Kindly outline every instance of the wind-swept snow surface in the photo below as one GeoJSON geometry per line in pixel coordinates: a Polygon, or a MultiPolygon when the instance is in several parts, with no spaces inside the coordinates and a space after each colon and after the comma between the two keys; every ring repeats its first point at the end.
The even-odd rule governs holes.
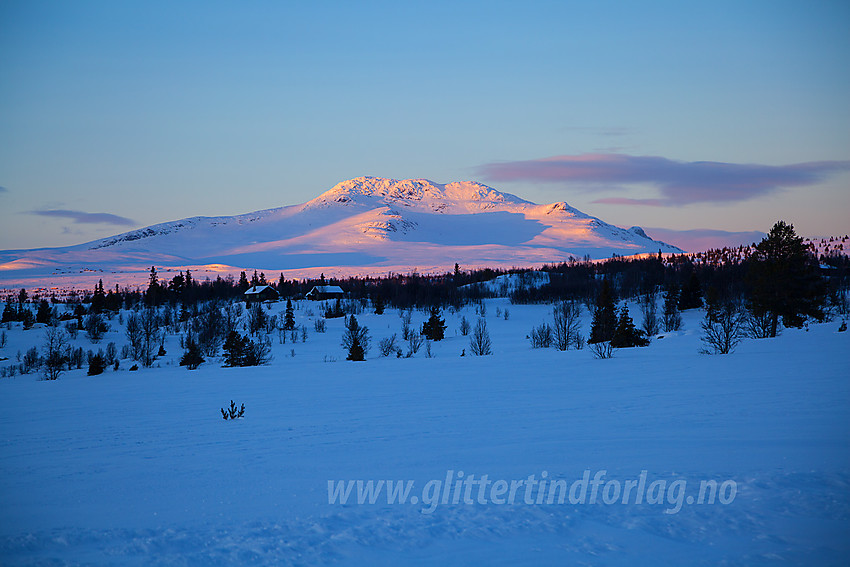
{"type": "Polygon", "coordinates": [[[326,275],[352,275],[447,271],[457,262],[466,268],[532,266],[589,256],[593,258],[660,252],[682,252],[678,248],[649,238],[637,227],[627,230],[603,222],[561,202],[540,206],[475,182],[455,182],[444,185],[425,180],[399,180],[363,177],[342,182],[308,203],[229,217],[197,217],[161,224],[72,247],[0,252],[0,287],[83,285],[90,288],[100,277],[112,283],[144,284],[152,264],[162,273],[190,268],[199,279],[257,269],[271,275],[285,271],[287,278],[326,275]]]}
{"type": "MultiPolygon", "coordinates": [[[[837,333],[838,322],[786,331],[777,339],[747,340],[731,356],[702,356],[696,330],[701,312],[685,312],[685,330],[655,339],[648,348],[618,350],[611,360],[595,360],[590,351],[532,350],[525,337],[531,327],[551,318],[551,306],[514,306],[503,300],[488,300],[486,318],[493,342],[493,356],[469,357],[469,339],[456,333],[461,315],[476,321],[472,308],[446,316],[447,339],[432,345],[433,357],[379,358],[374,346],[364,363],[345,362],[340,342],[343,320],[329,320],[326,333],[311,333],[306,343],[273,344],[275,360],[267,367],[225,368],[211,360],[192,372],[174,365],[181,351],[172,335],[159,368],[86,377],[83,370],[68,372],[52,383],[29,375],[0,380],[0,503],[0,564],[193,565],[469,565],[843,565],[850,551],[850,382],[850,333],[837,333]],[[423,504],[427,483],[461,476],[491,481],[575,481],[602,474],[596,503],[526,503],[522,485],[513,504],[474,501],[423,504]],[[374,504],[328,503],[328,481],[413,481],[406,504],[389,504],[383,492],[374,504]],[[624,484],[643,477],[662,498],[604,502],[609,480],[624,484]],[[725,502],[688,504],[704,480],[726,487],[725,502]],[[224,421],[218,411],[232,400],[247,407],[243,420],[224,421]]],[[[390,309],[383,315],[357,315],[376,341],[400,330],[402,320],[390,309]]],[[[3,357],[38,340],[39,327],[30,331],[12,330],[3,357]]],[[[304,304],[296,305],[296,320],[309,325],[310,318],[304,304]]],[[[413,312],[413,327],[419,327],[428,314],[413,312]]],[[[103,342],[121,338],[116,328],[103,342]]]]}

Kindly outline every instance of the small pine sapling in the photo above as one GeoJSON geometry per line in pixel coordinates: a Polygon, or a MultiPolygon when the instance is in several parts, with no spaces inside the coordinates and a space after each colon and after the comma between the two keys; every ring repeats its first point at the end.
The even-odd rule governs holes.
{"type": "Polygon", "coordinates": [[[229,409],[221,408],[221,413],[224,420],[233,420],[244,417],[245,407],[244,402],[239,409],[233,400],[231,400],[230,404],[229,409]]]}

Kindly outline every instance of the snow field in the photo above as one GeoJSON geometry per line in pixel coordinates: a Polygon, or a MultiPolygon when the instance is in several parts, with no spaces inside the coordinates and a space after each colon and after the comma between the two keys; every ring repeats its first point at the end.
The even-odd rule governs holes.
{"type": "MultiPolygon", "coordinates": [[[[298,304],[296,323],[308,325],[308,342],[280,345],[272,334],[274,359],[268,367],[224,368],[212,360],[193,373],[176,365],[180,352],[176,337],[169,337],[160,368],[113,372],[87,378],[85,369],[65,373],[53,383],[28,375],[0,380],[0,481],[0,564],[274,565],[585,564],[595,565],[768,564],[842,564],[850,550],[850,455],[850,333],[837,333],[838,322],[785,331],[776,339],[743,342],[732,356],[699,355],[698,311],[685,312],[685,330],[655,340],[649,348],[618,350],[612,360],[595,360],[590,351],[533,350],[525,337],[533,326],[551,318],[551,305],[520,306],[498,299],[487,301],[487,321],[495,354],[487,357],[459,356],[469,340],[456,333],[461,314],[475,324],[474,306],[446,316],[447,339],[431,346],[435,358],[425,358],[425,347],[412,359],[378,358],[377,341],[402,328],[397,310],[357,316],[370,330],[373,345],[365,363],[348,363],[339,342],[344,321],[329,319],[326,333],[316,333],[305,314],[308,303],[298,304]],[[607,470],[606,479],[629,480],[646,470],[650,480],[687,480],[689,493],[702,480],[735,480],[738,494],[730,505],[686,505],[676,514],[663,513],[670,506],[645,504],[443,505],[426,515],[422,504],[328,504],[328,480],[415,480],[416,490],[450,470],[511,481],[547,471],[550,479],[575,480],[587,471],[607,470]],[[218,411],[232,400],[246,405],[245,419],[225,423],[218,411]],[[509,309],[509,320],[495,317],[497,310],[509,309]]],[[[13,328],[2,356],[40,344],[39,327],[26,332],[13,328]]],[[[125,341],[115,318],[111,332],[98,347],[125,341]]],[[[428,313],[414,312],[411,328],[418,330],[428,313]]],[[[82,333],[75,343],[90,349],[82,333]]]]}

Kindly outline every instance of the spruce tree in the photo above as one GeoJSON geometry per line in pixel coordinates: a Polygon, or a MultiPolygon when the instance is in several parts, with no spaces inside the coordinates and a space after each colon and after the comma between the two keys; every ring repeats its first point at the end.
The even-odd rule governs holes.
{"type": "Polygon", "coordinates": [[[295,321],[293,308],[291,300],[287,299],[284,321],[284,330],[291,330],[295,329],[295,321]]]}
{"type": "Polygon", "coordinates": [[[688,279],[683,287],[679,296],[678,307],[680,311],[689,309],[702,307],[702,292],[699,280],[695,271],[692,270],[688,279]]]}
{"type": "Polygon", "coordinates": [[[175,276],[174,276],[168,286],[171,291],[178,296],[182,294],[184,290],[185,286],[185,279],[181,271],[175,276]]]}
{"type": "Polygon", "coordinates": [[[154,266],[152,266],[150,272],[149,285],[145,294],[145,302],[149,305],[158,305],[160,301],[160,287],[156,270],[154,266]]]}
{"type": "Polygon", "coordinates": [[[91,303],[91,311],[95,313],[102,313],[104,306],[106,297],[104,291],[102,278],[95,287],[94,292],[91,303]]]}
{"type": "Polygon", "coordinates": [[[199,346],[193,335],[190,334],[186,340],[186,349],[180,361],[180,366],[186,366],[190,370],[196,370],[200,364],[204,362],[204,359],[201,355],[199,346]]]}
{"type": "Polygon", "coordinates": [[[36,315],[36,323],[49,323],[51,318],[51,310],[50,306],[46,300],[42,299],[39,304],[39,306],[36,315]]]}
{"type": "Polygon", "coordinates": [[[751,291],[751,309],[756,316],[764,315],[770,318],[770,336],[775,338],[778,328],[779,317],[786,327],[800,327],[808,316],[820,320],[824,317],[823,307],[826,297],[826,287],[819,273],[818,259],[806,247],[802,238],[796,235],[793,225],[778,221],[763,240],[757,245],[751,258],[747,276],[751,291]]]}
{"type": "Polygon", "coordinates": [[[604,280],[599,294],[597,297],[588,344],[592,344],[602,342],[609,341],[613,338],[617,323],[617,315],[614,301],[608,280],[604,280]]]}
{"type": "Polygon", "coordinates": [[[31,329],[35,322],[35,318],[32,313],[29,309],[23,309],[20,315],[20,318],[22,322],[23,328],[25,330],[31,329]]]}
{"type": "Polygon", "coordinates": [[[347,360],[357,361],[361,361],[365,360],[365,355],[368,349],[370,340],[367,327],[359,325],[354,315],[351,315],[348,319],[342,341],[342,346],[348,350],[347,360]]]}
{"type": "Polygon", "coordinates": [[[682,325],[682,318],[678,308],[678,288],[673,284],[667,287],[665,295],[664,308],[662,319],[662,328],[666,332],[678,331],[682,325]]]}
{"type": "Polygon", "coordinates": [[[356,335],[352,341],[346,360],[355,361],[364,361],[365,359],[364,352],[359,340],[359,339],[356,335]]]}
{"type": "Polygon", "coordinates": [[[251,286],[244,271],[240,272],[240,277],[237,286],[240,292],[244,293],[251,286]]]}
{"type": "Polygon", "coordinates": [[[373,305],[375,314],[380,315],[384,313],[385,307],[385,302],[383,296],[379,293],[375,295],[373,301],[373,305]]]}
{"type": "Polygon", "coordinates": [[[237,331],[231,331],[228,335],[223,346],[225,354],[224,360],[225,366],[235,367],[239,366],[243,366],[247,337],[242,337],[237,331]]]}
{"type": "Polygon", "coordinates": [[[446,326],[444,319],[440,318],[440,312],[439,307],[433,305],[430,309],[430,316],[428,320],[422,324],[421,334],[430,340],[439,341],[443,339],[446,326]]]}
{"type": "Polygon", "coordinates": [[[18,312],[13,306],[12,308],[11,300],[7,300],[7,302],[4,308],[1,322],[4,323],[16,320],[18,316],[18,312]]]}
{"type": "Polygon", "coordinates": [[[647,346],[649,341],[644,335],[643,331],[637,329],[629,313],[628,307],[624,305],[621,309],[613,338],[611,340],[611,346],[618,348],[626,348],[647,346]]]}

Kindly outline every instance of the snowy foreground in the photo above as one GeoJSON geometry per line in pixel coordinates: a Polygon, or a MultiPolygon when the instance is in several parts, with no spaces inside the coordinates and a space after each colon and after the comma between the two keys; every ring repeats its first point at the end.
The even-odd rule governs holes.
{"type": "MultiPolygon", "coordinates": [[[[699,355],[698,312],[685,312],[685,328],[643,348],[617,351],[611,360],[595,360],[590,351],[532,350],[524,335],[551,316],[551,306],[511,306],[504,300],[489,300],[486,313],[495,355],[458,357],[469,341],[457,333],[459,315],[447,314],[447,339],[433,345],[434,358],[425,358],[424,348],[412,359],[378,358],[377,341],[401,329],[396,311],[358,317],[370,330],[374,344],[365,363],[347,362],[339,344],[343,321],[330,320],[325,334],[311,331],[306,343],[274,345],[274,362],[259,368],[223,368],[214,360],[191,372],[175,365],[181,351],[171,336],[161,368],[111,371],[92,378],[79,369],[48,383],[31,374],[0,380],[0,504],[0,564],[226,565],[235,564],[300,565],[638,565],[844,565],[850,549],[850,333],[837,333],[838,322],[787,331],[775,339],[745,341],[731,356],[699,355]],[[512,506],[485,492],[486,504],[430,500],[423,488],[459,474],[496,481],[563,480],[570,487],[585,475],[603,474],[595,502],[527,503],[520,487],[512,506]],[[413,481],[406,504],[388,504],[385,492],[372,504],[356,504],[356,485],[347,504],[329,504],[328,481],[413,481]],[[613,498],[613,490],[641,477],[647,482],[664,481],[640,503],[613,498]],[[701,480],[727,484],[726,503],[695,503],[701,480]],[[247,406],[244,419],[224,422],[218,410],[232,401],[247,406]],[[510,309],[510,319],[496,318],[496,308],[510,309]],[[611,480],[608,502],[601,496],[611,480]]],[[[41,342],[39,326],[29,331],[12,330],[3,357],[41,342]]],[[[116,325],[100,346],[124,340],[116,325]]],[[[302,307],[295,313],[299,324],[310,323],[302,307]]],[[[427,315],[414,312],[416,329],[427,315]]],[[[91,348],[81,333],[76,343],[91,348]]],[[[472,307],[463,312],[474,323],[472,307]]]]}

